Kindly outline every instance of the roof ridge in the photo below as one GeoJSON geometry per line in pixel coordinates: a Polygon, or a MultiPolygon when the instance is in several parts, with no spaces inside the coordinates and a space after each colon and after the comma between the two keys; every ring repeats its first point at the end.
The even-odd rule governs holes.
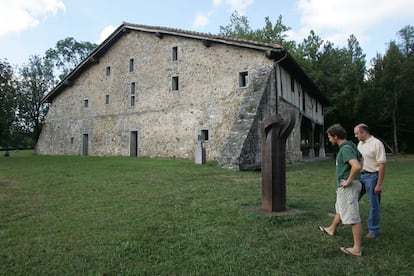
{"type": "Polygon", "coordinates": [[[127,28],[148,29],[146,30],[173,32],[177,33],[184,34],[199,36],[207,38],[223,40],[230,42],[235,42],[249,44],[253,45],[278,49],[284,49],[283,45],[278,44],[274,43],[263,42],[254,40],[225,36],[217,34],[207,33],[194,31],[162,26],[155,26],[139,24],[131,23],[123,21],[122,25],[127,28]]]}

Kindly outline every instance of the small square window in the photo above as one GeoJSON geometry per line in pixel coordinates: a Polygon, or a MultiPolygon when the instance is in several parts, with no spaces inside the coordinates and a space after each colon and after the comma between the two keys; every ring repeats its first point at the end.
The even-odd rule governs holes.
{"type": "Polygon", "coordinates": [[[243,71],[245,72],[240,72],[239,75],[239,87],[247,87],[249,84],[249,76],[247,71],[243,71]]]}
{"type": "Polygon", "coordinates": [[[109,98],[110,100],[110,96],[107,94],[105,97],[105,104],[108,105],[109,105],[110,101],[109,98]]]}
{"type": "Polygon", "coordinates": [[[173,61],[177,61],[178,59],[178,47],[173,47],[172,50],[172,59],[173,61]]]}
{"type": "Polygon", "coordinates": [[[129,61],[129,72],[133,72],[134,70],[134,60],[132,57],[129,61]]]}
{"type": "Polygon", "coordinates": [[[84,99],[84,108],[88,108],[89,103],[88,99],[84,99]]]}
{"type": "Polygon", "coordinates": [[[209,134],[208,130],[204,129],[205,130],[201,130],[201,137],[204,141],[208,141],[209,139],[209,134]]]}
{"type": "Polygon", "coordinates": [[[106,76],[110,76],[111,74],[111,68],[112,67],[108,66],[106,68],[106,76]]]}
{"type": "Polygon", "coordinates": [[[130,98],[130,105],[131,107],[135,106],[136,100],[134,95],[131,95],[130,98]]]}
{"type": "Polygon", "coordinates": [[[130,92],[131,94],[135,94],[136,92],[136,86],[135,82],[131,82],[130,88],[130,92]]]}
{"type": "Polygon", "coordinates": [[[174,76],[176,77],[172,77],[172,90],[175,91],[179,90],[179,80],[178,76],[174,76]]]}

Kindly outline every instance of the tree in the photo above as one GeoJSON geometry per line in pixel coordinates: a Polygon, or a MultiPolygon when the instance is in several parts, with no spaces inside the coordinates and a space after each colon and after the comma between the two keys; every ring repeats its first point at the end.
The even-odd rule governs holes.
{"type": "Polygon", "coordinates": [[[397,33],[401,42],[398,45],[404,57],[404,58],[401,70],[402,79],[401,88],[401,96],[398,105],[399,132],[400,146],[401,144],[400,150],[405,151],[414,152],[414,146],[412,142],[414,139],[414,116],[412,116],[412,108],[414,105],[414,78],[412,77],[414,73],[414,27],[408,25],[403,28],[397,33]]]}
{"type": "Polygon", "coordinates": [[[402,76],[401,91],[401,96],[398,103],[398,115],[399,123],[398,127],[400,143],[400,151],[414,152],[414,145],[412,141],[414,141],[414,118],[413,114],[414,98],[414,81],[413,77],[414,71],[414,55],[410,55],[404,59],[401,72],[402,76]]]}
{"type": "Polygon", "coordinates": [[[351,35],[348,40],[346,52],[346,58],[348,62],[345,65],[343,69],[346,76],[344,85],[346,86],[347,95],[352,99],[352,106],[350,106],[354,112],[353,117],[354,121],[353,124],[363,121],[363,113],[365,110],[364,106],[359,105],[363,96],[365,84],[364,83],[364,79],[366,71],[365,62],[365,53],[364,55],[357,38],[353,35],[351,35]]]}
{"type": "Polygon", "coordinates": [[[285,49],[290,50],[295,47],[295,42],[286,40],[287,36],[286,32],[290,30],[290,27],[288,27],[282,23],[282,17],[280,14],[278,19],[274,25],[272,23],[269,18],[270,17],[265,17],[265,26],[261,29],[252,30],[250,26],[249,22],[246,16],[240,16],[237,11],[231,15],[230,19],[230,23],[226,26],[220,26],[219,34],[225,36],[237,38],[241,39],[245,39],[264,42],[269,43],[282,45],[285,49]]]}
{"type": "Polygon", "coordinates": [[[302,59],[303,59],[312,63],[316,63],[319,61],[321,54],[321,48],[324,42],[312,29],[310,33],[307,38],[304,39],[303,42],[299,44],[296,51],[302,59]]]}
{"type": "Polygon", "coordinates": [[[392,134],[387,138],[393,141],[393,148],[396,153],[399,153],[398,136],[398,114],[399,102],[401,102],[402,91],[404,86],[404,74],[402,70],[404,62],[404,56],[395,42],[396,41],[391,41],[388,50],[384,56],[378,55],[374,61],[374,66],[369,75],[371,84],[371,89],[375,91],[375,95],[371,94],[371,96],[375,96],[374,108],[380,111],[377,115],[377,120],[384,123],[384,128],[391,126],[392,132],[386,131],[385,133],[392,134]]]}
{"type": "Polygon", "coordinates": [[[9,63],[5,60],[0,60],[0,148],[4,147],[8,148],[11,144],[12,126],[15,119],[16,101],[16,81],[15,81],[13,69],[9,63]]]}
{"type": "Polygon", "coordinates": [[[399,46],[402,52],[405,56],[409,56],[414,54],[414,26],[413,26],[408,25],[403,28],[397,33],[399,36],[401,42],[399,46]]]}
{"type": "Polygon", "coordinates": [[[28,64],[23,66],[21,70],[21,78],[18,93],[18,106],[17,113],[18,119],[16,127],[20,130],[21,133],[30,134],[34,143],[40,135],[42,125],[48,110],[48,105],[43,103],[42,99],[52,88],[54,84],[53,67],[48,61],[47,59],[36,56],[31,56],[28,64]]]}
{"type": "Polygon", "coordinates": [[[392,41],[384,57],[383,64],[384,65],[383,69],[384,71],[383,78],[381,82],[384,88],[383,91],[383,95],[385,100],[385,104],[384,114],[389,116],[392,122],[393,138],[394,149],[397,154],[399,150],[397,132],[398,132],[397,119],[398,103],[402,93],[401,87],[403,79],[401,72],[403,61],[403,56],[396,43],[392,41]]]}
{"type": "Polygon", "coordinates": [[[244,39],[253,39],[253,32],[249,24],[248,20],[246,16],[238,15],[240,14],[236,11],[231,15],[230,19],[230,23],[226,26],[220,26],[219,29],[219,34],[224,36],[237,38],[244,39]]]}
{"type": "Polygon", "coordinates": [[[24,64],[20,70],[20,77],[16,92],[16,107],[13,113],[17,116],[11,126],[16,146],[24,145],[26,147],[34,145],[40,134],[42,126],[48,110],[48,105],[42,102],[43,97],[52,89],[58,79],[62,80],[65,76],[86,58],[97,45],[89,42],[78,42],[72,38],[67,38],[57,42],[56,48],[50,49],[46,51],[45,57],[35,56],[30,57],[28,64],[24,64]],[[59,77],[54,75],[59,73],[59,77]]]}
{"type": "Polygon", "coordinates": [[[257,41],[260,41],[269,43],[278,44],[282,46],[289,51],[294,49],[296,45],[294,41],[287,41],[287,36],[286,32],[289,32],[290,28],[282,23],[282,17],[280,14],[274,26],[272,23],[269,18],[270,17],[265,17],[265,27],[261,29],[257,29],[257,30],[253,32],[252,38],[257,41]]]}
{"type": "Polygon", "coordinates": [[[323,70],[321,66],[321,59],[323,52],[321,52],[324,41],[311,29],[309,36],[303,40],[303,42],[298,44],[297,48],[292,53],[295,58],[300,65],[304,70],[317,85],[323,77],[323,70]]]}
{"type": "Polygon", "coordinates": [[[77,42],[73,37],[69,37],[64,39],[57,42],[55,48],[48,49],[46,52],[46,58],[60,73],[58,77],[61,80],[72,70],[79,64],[95,49],[97,45],[93,43],[89,42],[77,42]]]}
{"type": "Polygon", "coordinates": [[[349,38],[347,47],[339,48],[334,47],[334,44],[328,41],[325,42],[311,29],[309,36],[300,43],[296,50],[296,57],[300,65],[315,83],[323,95],[330,100],[331,106],[327,107],[325,111],[325,123],[328,125],[339,122],[347,129],[351,129],[359,117],[357,111],[359,99],[363,93],[365,66],[365,56],[355,36],[351,35],[349,38]]]}

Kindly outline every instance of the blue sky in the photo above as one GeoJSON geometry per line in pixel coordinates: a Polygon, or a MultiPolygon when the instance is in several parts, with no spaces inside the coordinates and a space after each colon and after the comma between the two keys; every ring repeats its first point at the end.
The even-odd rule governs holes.
{"type": "Polygon", "coordinates": [[[178,0],[172,1],[150,0],[116,0],[0,0],[0,59],[6,59],[13,65],[21,65],[27,62],[31,55],[44,55],[46,50],[55,46],[56,42],[67,37],[72,37],[79,41],[101,42],[106,36],[123,22],[177,28],[186,30],[217,34],[220,27],[229,24],[232,12],[236,11],[247,17],[253,30],[264,26],[264,19],[267,15],[274,24],[281,14],[282,22],[289,27],[288,40],[303,41],[312,29],[323,39],[331,41],[337,46],[345,46],[350,35],[355,34],[369,62],[377,53],[384,54],[389,41],[397,39],[397,31],[407,25],[414,26],[414,1],[410,0],[263,0],[178,0]]]}

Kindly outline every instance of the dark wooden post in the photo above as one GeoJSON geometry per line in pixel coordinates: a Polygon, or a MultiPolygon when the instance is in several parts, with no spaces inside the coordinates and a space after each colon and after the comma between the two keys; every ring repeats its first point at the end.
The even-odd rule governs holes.
{"type": "Polygon", "coordinates": [[[261,209],[266,212],[277,212],[286,211],[286,141],[294,126],[295,122],[295,112],[292,110],[287,110],[282,114],[278,114],[267,118],[262,121],[262,162],[261,166],[262,178],[262,205],[261,209]]]}

